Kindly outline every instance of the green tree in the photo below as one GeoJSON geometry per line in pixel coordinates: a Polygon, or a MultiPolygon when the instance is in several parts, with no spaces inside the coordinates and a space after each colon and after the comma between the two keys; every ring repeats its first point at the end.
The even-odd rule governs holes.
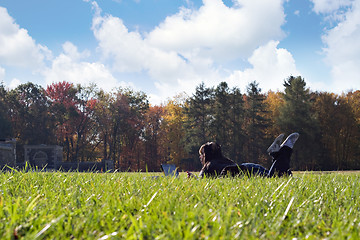
{"type": "Polygon", "coordinates": [[[245,133],[243,129],[245,112],[244,105],[244,96],[238,88],[233,88],[230,94],[228,103],[230,107],[229,112],[227,116],[229,122],[228,131],[229,129],[228,137],[229,147],[228,156],[236,161],[240,162],[244,157],[243,152],[243,148],[245,141],[245,133]]]}
{"type": "Polygon", "coordinates": [[[230,158],[239,161],[243,158],[243,148],[245,137],[243,129],[245,112],[244,109],[244,105],[243,96],[238,88],[230,89],[226,82],[222,82],[214,89],[214,97],[212,111],[213,120],[211,126],[211,138],[222,146],[223,153],[230,158]]]}
{"type": "Polygon", "coordinates": [[[211,129],[212,139],[221,145],[224,152],[227,152],[230,146],[229,136],[231,123],[229,120],[229,116],[231,108],[230,101],[230,90],[226,82],[222,82],[214,89],[214,98],[212,110],[213,112],[213,120],[211,125],[211,129]]]}
{"type": "Polygon", "coordinates": [[[264,163],[266,156],[264,155],[266,148],[266,130],[268,126],[269,120],[264,117],[266,117],[267,109],[265,101],[265,95],[261,93],[261,90],[258,86],[258,82],[257,84],[255,81],[250,83],[247,87],[247,93],[245,105],[245,131],[247,140],[245,145],[246,157],[246,161],[251,161],[264,163]]]}
{"type": "Polygon", "coordinates": [[[0,84],[0,139],[4,139],[7,138],[12,137],[12,127],[11,122],[9,118],[9,108],[7,100],[7,92],[3,85],[4,84],[0,84]]]}
{"type": "Polygon", "coordinates": [[[44,89],[40,86],[29,82],[29,83],[19,85],[18,87],[10,91],[8,95],[8,100],[11,120],[13,125],[14,134],[20,145],[21,144],[53,144],[55,141],[53,130],[53,123],[49,113],[49,103],[47,100],[44,89]]]}
{"type": "Polygon", "coordinates": [[[298,169],[312,169],[316,168],[319,154],[319,146],[318,148],[319,141],[318,137],[319,129],[318,123],[311,109],[311,97],[310,90],[305,88],[306,86],[305,80],[301,76],[295,77],[291,76],[286,80],[284,81],[285,91],[283,95],[284,104],[282,106],[279,110],[279,116],[276,122],[281,131],[287,134],[294,132],[299,132],[300,137],[294,148],[292,167],[293,166],[298,169]]]}
{"type": "Polygon", "coordinates": [[[211,88],[207,88],[203,82],[196,88],[195,94],[189,98],[185,105],[186,121],[184,125],[186,134],[186,148],[188,152],[192,155],[194,159],[198,157],[198,150],[200,145],[208,141],[212,141],[212,135],[210,131],[210,127],[214,117],[212,108],[213,104],[213,95],[214,90],[211,88]]]}

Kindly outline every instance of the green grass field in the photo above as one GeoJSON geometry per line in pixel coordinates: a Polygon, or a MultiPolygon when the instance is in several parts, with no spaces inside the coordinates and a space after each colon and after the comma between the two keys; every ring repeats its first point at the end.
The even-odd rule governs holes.
{"type": "Polygon", "coordinates": [[[331,173],[327,174],[297,173],[294,177],[268,179],[256,177],[252,178],[188,179],[183,174],[178,178],[167,177],[153,178],[147,173],[90,173],[4,172],[0,174],[0,239],[215,239],[358,239],[360,235],[360,173],[331,173]]]}

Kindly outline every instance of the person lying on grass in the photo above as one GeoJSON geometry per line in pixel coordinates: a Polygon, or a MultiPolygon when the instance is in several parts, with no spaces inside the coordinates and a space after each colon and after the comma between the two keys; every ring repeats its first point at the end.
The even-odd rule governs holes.
{"type": "MultiPolygon", "coordinates": [[[[291,133],[282,144],[281,142],[284,136],[284,134],[279,135],[267,150],[267,151],[272,158],[273,163],[270,169],[268,170],[264,167],[258,164],[252,163],[243,163],[239,165],[222,155],[221,146],[214,142],[209,142],[202,145],[199,150],[199,155],[200,161],[203,166],[199,174],[200,178],[205,177],[225,176],[228,175],[235,176],[243,173],[251,175],[257,175],[267,177],[271,177],[276,176],[280,177],[285,175],[287,176],[292,174],[290,170],[290,161],[293,147],[299,136],[299,133],[291,133]]],[[[193,173],[187,172],[189,177],[196,177],[193,173]]]]}

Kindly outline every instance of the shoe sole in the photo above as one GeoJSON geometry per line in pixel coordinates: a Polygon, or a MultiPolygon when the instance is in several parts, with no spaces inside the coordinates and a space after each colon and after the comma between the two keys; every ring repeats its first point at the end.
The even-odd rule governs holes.
{"type": "Polygon", "coordinates": [[[272,149],[273,149],[276,144],[278,144],[280,148],[280,144],[283,138],[284,138],[284,134],[283,133],[279,135],[270,146],[267,150],[268,153],[270,153],[272,149]]]}
{"type": "Polygon", "coordinates": [[[291,142],[293,142],[291,148],[293,147],[295,143],[298,139],[299,137],[299,133],[294,133],[290,134],[280,146],[281,147],[285,145],[286,145],[287,141],[293,137],[293,136],[297,136],[296,137],[294,141],[291,142]]]}

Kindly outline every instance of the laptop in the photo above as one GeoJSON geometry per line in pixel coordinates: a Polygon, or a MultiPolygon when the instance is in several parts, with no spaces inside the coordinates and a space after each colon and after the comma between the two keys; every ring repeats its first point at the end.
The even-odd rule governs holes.
{"type": "Polygon", "coordinates": [[[173,164],[161,164],[161,168],[165,175],[166,176],[173,176],[178,177],[179,175],[179,173],[177,167],[173,164]]]}

